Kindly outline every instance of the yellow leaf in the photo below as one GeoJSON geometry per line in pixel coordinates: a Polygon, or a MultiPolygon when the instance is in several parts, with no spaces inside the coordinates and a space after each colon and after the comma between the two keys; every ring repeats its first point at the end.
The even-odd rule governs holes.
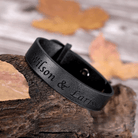
{"type": "Polygon", "coordinates": [[[0,61],[0,101],[12,100],[19,99],[23,99],[30,98],[29,93],[29,87],[27,82],[23,75],[16,70],[12,65],[6,62],[0,61]]]}
{"type": "Polygon", "coordinates": [[[91,65],[93,66],[102,74],[103,74],[104,77],[109,80],[113,77],[115,77],[119,78],[123,80],[134,78],[138,78],[138,63],[124,63],[121,61],[119,53],[116,48],[116,45],[112,43],[105,40],[102,34],[100,34],[92,43],[90,46],[89,50],[90,58],[95,62],[91,65]]]}
{"type": "Polygon", "coordinates": [[[73,1],[65,0],[39,0],[38,10],[46,16],[47,17],[38,21],[37,20],[32,22],[32,25],[35,27],[46,30],[52,32],[56,32],[61,33],[67,35],[75,33],[76,30],[80,28],[86,29],[87,30],[91,29],[95,29],[99,28],[103,26],[105,21],[109,18],[109,16],[105,11],[100,8],[96,7],[90,8],[83,11],[80,9],[80,5],[77,3],[73,1]]]}

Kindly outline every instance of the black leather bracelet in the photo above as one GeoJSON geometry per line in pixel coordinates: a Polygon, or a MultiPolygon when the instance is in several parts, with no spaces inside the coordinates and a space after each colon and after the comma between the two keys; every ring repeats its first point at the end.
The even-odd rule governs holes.
{"type": "Polygon", "coordinates": [[[90,110],[100,110],[105,106],[109,99],[114,93],[112,88],[107,80],[95,69],[82,58],[78,55],[72,51],[70,50],[71,46],[70,44],[63,45],[63,44],[56,40],[49,40],[42,38],[37,38],[25,55],[26,60],[29,65],[46,83],[63,96],[75,103],[81,106],[90,110]]]}

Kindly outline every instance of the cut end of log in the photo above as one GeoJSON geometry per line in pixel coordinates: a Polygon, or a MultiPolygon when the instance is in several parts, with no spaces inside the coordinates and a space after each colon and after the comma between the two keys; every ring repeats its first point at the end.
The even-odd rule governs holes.
{"type": "Polygon", "coordinates": [[[11,64],[20,72],[24,75],[29,85],[29,89],[30,99],[7,101],[0,102],[0,138],[11,137],[15,138],[20,137],[28,138],[26,137],[37,138],[65,138],[63,137],[74,138],[132,138],[132,132],[134,131],[135,117],[136,112],[135,93],[132,89],[126,86],[120,84],[113,86],[114,91],[114,95],[103,109],[103,110],[97,112],[95,111],[88,111],[87,109],[83,108],[72,102],[67,99],[59,94],[50,87],[35,73],[31,69],[27,64],[25,60],[24,56],[10,55],[0,55],[0,60],[5,61],[11,64]]]}

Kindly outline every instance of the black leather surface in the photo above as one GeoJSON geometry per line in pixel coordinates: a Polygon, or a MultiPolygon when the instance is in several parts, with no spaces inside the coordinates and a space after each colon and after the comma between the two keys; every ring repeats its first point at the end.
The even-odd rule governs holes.
{"type": "Polygon", "coordinates": [[[70,44],[66,44],[65,47],[63,44],[56,40],[50,40],[52,41],[42,38],[37,38],[36,40],[25,55],[26,59],[27,62],[30,66],[45,82],[59,93],[73,102],[81,106],[90,110],[101,110],[105,105],[113,94],[114,93],[112,88],[107,80],[95,69],[78,55],[72,51],[70,50],[71,46],[70,44]],[[87,69],[89,72],[89,76],[84,75],[80,72],[84,69],[87,69]]]}

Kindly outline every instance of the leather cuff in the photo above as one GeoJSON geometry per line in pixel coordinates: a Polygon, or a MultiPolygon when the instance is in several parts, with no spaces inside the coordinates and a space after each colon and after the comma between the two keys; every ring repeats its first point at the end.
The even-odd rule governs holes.
{"type": "Polygon", "coordinates": [[[112,95],[114,94],[113,89],[107,80],[94,68],[78,55],[72,51],[70,50],[71,46],[70,44],[63,45],[62,43],[56,40],[49,40],[42,38],[37,38],[30,48],[27,52],[25,56],[27,62],[34,72],[40,77],[51,87],[63,96],[70,100],[71,101],[81,106],[90,110],[95,110],[97,111],[102,109],[106,104],[112,95]]]}

